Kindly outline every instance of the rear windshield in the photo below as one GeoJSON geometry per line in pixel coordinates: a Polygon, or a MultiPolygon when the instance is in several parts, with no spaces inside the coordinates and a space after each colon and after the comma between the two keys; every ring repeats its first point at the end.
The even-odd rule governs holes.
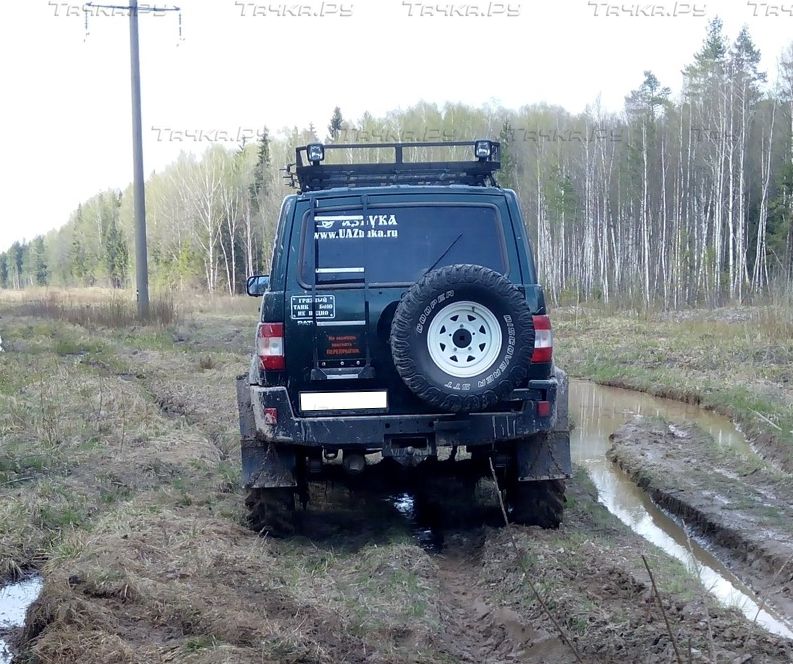
{"type": "Polygon", "coordinates": [[[495,206],[420,206],[381,208],[368,212],[365,218],[360,210],[346,212],[316,213],[316,228],[312,236],[309,215],[304,217],[301,275],[303,283],[313,283],[315,249],[318,257],[316,268],[365,268],[366,281],[376,284],[403,284],[415,282],[430,268],[462,263],[471,263],[485,266],[506,275],[508,268],[501,220],[495,206]]]}

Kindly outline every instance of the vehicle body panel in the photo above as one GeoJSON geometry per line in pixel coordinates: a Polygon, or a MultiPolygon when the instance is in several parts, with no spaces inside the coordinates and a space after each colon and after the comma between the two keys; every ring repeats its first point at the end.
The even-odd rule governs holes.
{"type": "MultiPolygon", "coordinates": [[[[400,299],[420,274],[399,280],[369,279],[369,275],[389,273],[389,264],[398,272],[414,257],[394,252],[350,251],[350,265],[341,264],[342,251],[328,262],[322,252],[326,236],[310,238],[311,232],[392,231],[390,215],[398,217],[406,210],[437,210],[442,218],[451,208],[465,215],[481,215],[482,225],[498,235],[504,274],[523,293],[532,314],[546,315],[544,293],[538,283],[530,245],[514,192],[491,186],[388,186],[332,189],[287,197],[282,205],[274,246],[268,290],[262,297],[260,321],[284,323],[285,371],[263,371],[254,356],[249,373],[238,380],[238,393],[243,451],[243,482],[247,487],[294,486],[295,456],[342,450],[381,453],[396,458],[407,453],[432,455],[441,447],[475,447],[512,445],[518,452],[522,480],[563,478],[571,475],[566,416],[566,380],[561,387],[553,363],[531,364],[526,381],[507,399],[487,411],[462,415],[437,412],[409,390],[395,370],[389,342],[391,321],[400,299]],[[354,393],[387,390],[387,408],[377,412],[356,409],[308,413],[300,411],[300,393],[354,393]],[[541,418],[536,410],[539,401],[550,402],[551,411],[541,418]],[[564,427],[556,408],[563,399],[564,427]],[[423,441],[423,445],[407,444],[414,440],[423,441]]],[[[389,241],[397,236],[350,237],[367,242],[389,241]]],[[[466,249],[453,243],[452,251],[466,249]]],[[[347,242],[338,235],[333,241],[347,242]]]]}

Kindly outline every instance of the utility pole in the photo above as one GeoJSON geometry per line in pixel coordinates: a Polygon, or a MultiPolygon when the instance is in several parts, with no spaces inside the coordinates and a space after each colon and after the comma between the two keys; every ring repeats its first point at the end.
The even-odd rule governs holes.
{"type": "Polygon", "coordinates": [[[131,0],[129,10],[130,44],[131,86],[133,155],[133,190],[136,248],[136,276],[138,317],[144,322],[149,316],[148,272],[145,206],[145,195],[143,161],[141,102],[138,13],[138,0],[131,0]]]}
{"type": "MultiPolygon", "coordinates": [[[[139,11],[150,13],[161,12],[182,12],[178,6],[153,7],[148,5],[139,9],[137,0],[129,0],[129,6],[109,5],[89,2],[84,5],[86,20],[86,37],[88,33],[88,21],[89,9],[125,10],[129,12],[130,52],[133,159],[133,201],[135,225],[136,272],[137,306],[139,319],[144,322],[149,316],[148,271],[145,204],[145,185],[143,163],[140,67],[139,36],[139,28],[138,23],[139,11]]],[[[179,13],[179,34],[181,40],[181,13],[179,13]]]]}

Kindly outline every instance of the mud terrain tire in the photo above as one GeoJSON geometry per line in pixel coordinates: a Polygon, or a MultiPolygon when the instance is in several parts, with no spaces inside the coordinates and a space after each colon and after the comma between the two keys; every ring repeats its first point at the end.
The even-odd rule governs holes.
{"type": "Polygon", "coordinates": [[[262,534],[266,533],[275,537],[284,537],[294,534],[296,527],[295,494],[292,489],[275,488],[275,489],[251,489],[245,501],[248,512],[247,522],[250,528],[262,534]]]}
{"type": "Polygon", "coordinates": [[[525,380],[534,345],[534,331],[532,315],[521,291],[499,273],[482,266],[462,264],[449,266],[430,272],[409,289],[396,309],[391,329],[391,350],[397,372],[412,392],[431,405],[448,412],[472,412],[484,410],[505,398],[525,380]]]}
{"type": "Polygon", "coordinates": [[[546,480],[527,482],[515,482],[507,489],[507,501],[511,509],[510,518],[513,523],[530,526],[534,525],[547,529],[556,529],[561,524],[564,509],[565,497],[565,485],[563,480],[546,480]]]}

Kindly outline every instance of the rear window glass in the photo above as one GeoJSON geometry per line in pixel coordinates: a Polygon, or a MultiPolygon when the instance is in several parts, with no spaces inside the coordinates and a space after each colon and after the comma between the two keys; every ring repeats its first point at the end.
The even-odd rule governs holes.
{"type": "Polygon", "coordinates": [[[316,228],[313,234],[308,226],[311,217],[306,216],[304,221],[302,266],[301,275],[303,283],[313,283],[315,240],[319,268],[365,268],[367,282],[372,283],[410,283],[416,281],[430,268],[462,263],[483,265],[503,274],[508,273],[502,225],[496,208],[487,206],[413,206],[369,211],[365,218],[361,211],[323,213],[318,211],[315,218],[316,228]]]}

